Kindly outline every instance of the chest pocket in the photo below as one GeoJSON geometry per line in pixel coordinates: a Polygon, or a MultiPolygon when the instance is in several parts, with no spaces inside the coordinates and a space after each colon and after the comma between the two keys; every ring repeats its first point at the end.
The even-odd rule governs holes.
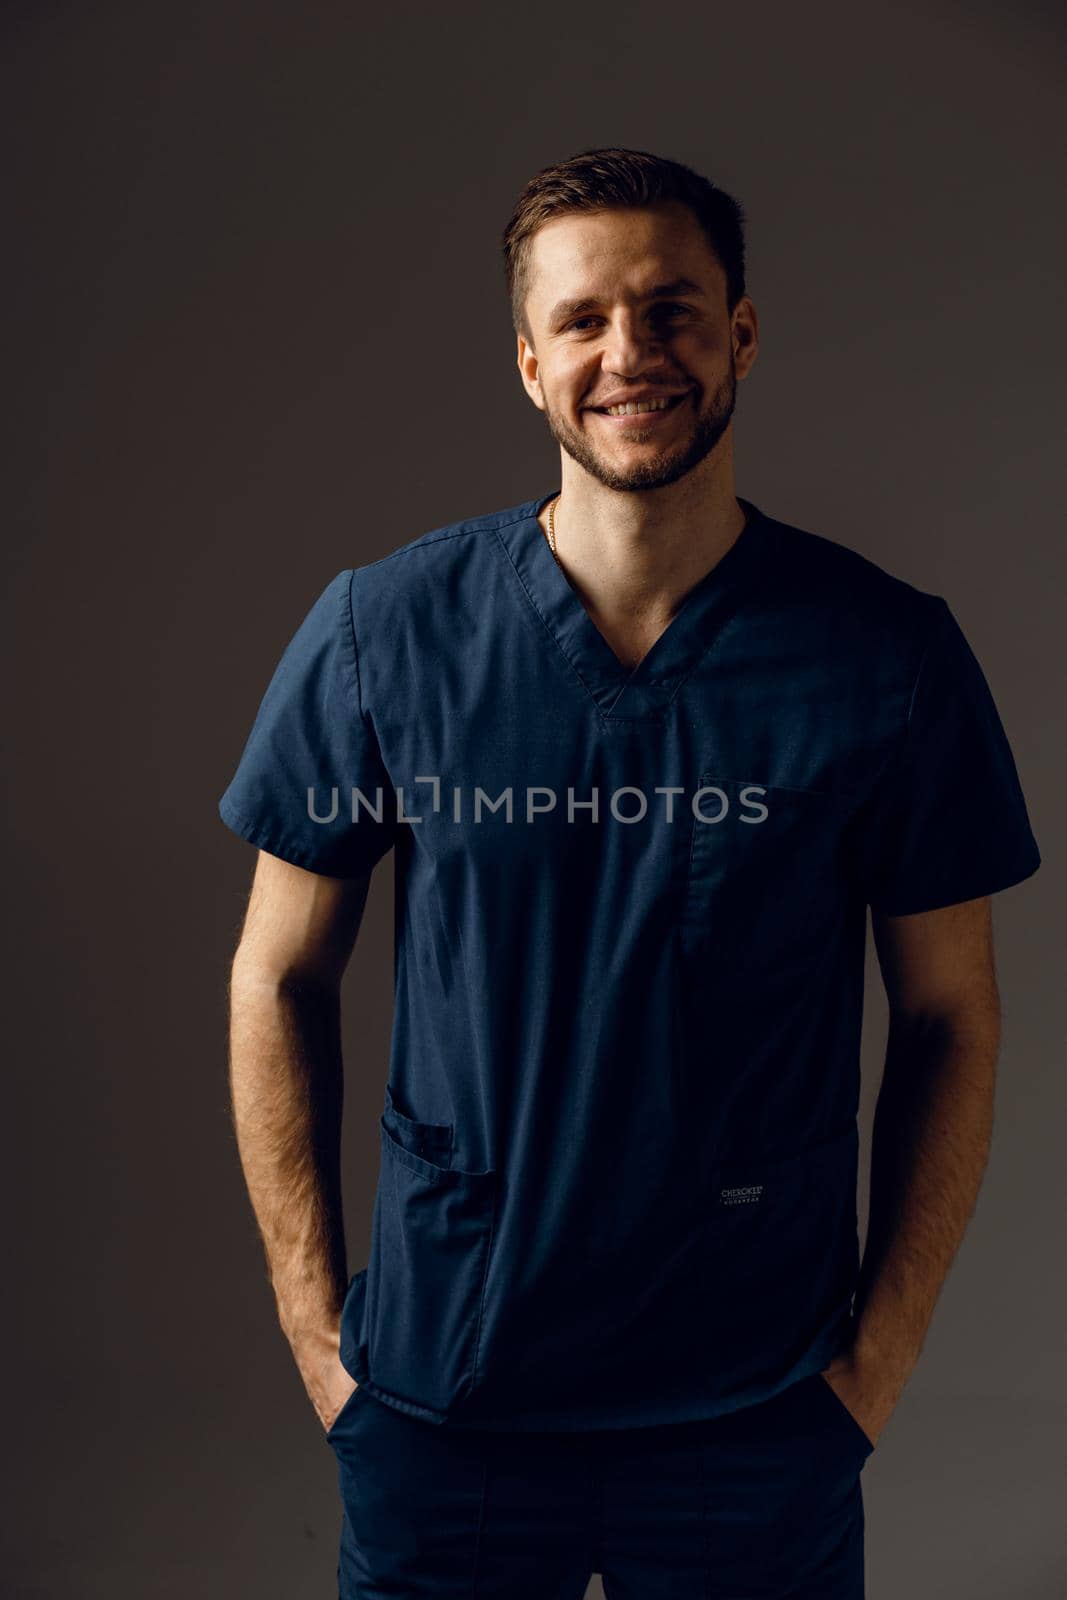
{"type": "Polygon", "coordinates": [[[821,960],[842,905],[840,803],[833,794],[759,784],[704,772],[692,803],[704,821],[688,812],[688,856],[681,920],[682,951],[716,975],[740,979],[762,974],[784,976],[821,960]]]}

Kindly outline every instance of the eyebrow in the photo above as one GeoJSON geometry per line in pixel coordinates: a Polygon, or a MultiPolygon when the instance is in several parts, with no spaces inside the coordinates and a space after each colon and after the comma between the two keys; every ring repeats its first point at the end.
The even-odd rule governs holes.
{"type": "MultiPolygon", "coordinates": [[[[565,299],[556,303],[549,315],[549,327],[557,327],[562,322],[596,307],[600,302],[594,297],[586,297],[578,299],[565,299]]],[[[686,294],[703,296],[704,292],[700,285],[684,276],[671,281],[653,285],[644,298],[651,299],[663,298],[686,294]]]]}

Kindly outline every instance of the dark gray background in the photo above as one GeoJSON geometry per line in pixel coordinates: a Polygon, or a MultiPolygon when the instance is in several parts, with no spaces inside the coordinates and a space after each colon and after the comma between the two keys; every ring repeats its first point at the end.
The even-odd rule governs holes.
{"type": "MultiPolygon", "coordinates": [[[[922,1360],[865,1473],[870,1600],[1051,1600],[1065,1591],[1062,977],[1063,391],[1060,116],[1064,59],[1051,5],[695,5],[404,6],[388,17],[346,4],[8,4],[2,28],[9,353],[6,680],[9,687],[8,972],[6,1364],[5,1592],[29,1600],[202,1600],[333,1595],[339,1514],[333,1458],[281,1336],[228,1122],[225,978],[255,856],[215,816],[276,656],[327,579],[446,522],[544,494],[558,483],[558,452],[519,384],[497,245],[520,186],[536,169],[593,145],[628,144],[685,160],[739,195],[749,214],[750,288],[761,317],[762,351],[737,412],[738,489],[771,514],[837,539],[950,602],[984,667],[1012,742],[1045,865],[994,903],[1005,1025],[994,1151],[975,1220],[943,1294],[922,1360]]],[[[365,1262],[390,1022],[392,876],[389,861],[378,872],[345,995],[349,1270],[365,1262]]],[[[883,1056],[885,1007],[873,961],[865,1044],[866,1132],[883,1056]]]]}

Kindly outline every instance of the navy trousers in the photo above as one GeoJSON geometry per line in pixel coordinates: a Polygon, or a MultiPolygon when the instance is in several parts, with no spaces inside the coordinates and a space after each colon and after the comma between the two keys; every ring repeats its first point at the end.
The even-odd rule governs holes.
{"type": "Polygon", "coordinates": [[[337,1460],[343,1512],[338,1575],[339,1600],[422,1600],[582,1600],[592,1573],[599,1573],[609,1600],[864,1600],[864,1521],[860,1473],[874,1445],[818,1372],[764,1402],[708,1420],[632,1429],[541,1433],[454,1430],[400,1413],[357,1388],[326,1435],[337,1460]]]}

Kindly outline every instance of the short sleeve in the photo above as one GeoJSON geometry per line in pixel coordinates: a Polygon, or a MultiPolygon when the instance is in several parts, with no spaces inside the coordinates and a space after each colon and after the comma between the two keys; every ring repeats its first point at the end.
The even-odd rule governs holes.
{"type": "Polygon", "coordinates": [[[1041,863],[1009,743],[983,671],[945,600],[932,595],[933,626],[914,681],[904,737],[855,822],[855,848],[866,901],[874,911],[887,915],[909,915],[993,894],[1030,877],[1041,863]]]}
{"type": "Polygon", "coordinates": [[[314,602],[282,654],[260,704],[235,773],[218,804],[219,815],[229,828],[261,849],[301,867],[330,876],[355,877],[367,874],[395,841],[398,825],[395,792],[385,769],[374,732],[361,704],[351,596],[354,568],[335,576],[314,602]]]}

